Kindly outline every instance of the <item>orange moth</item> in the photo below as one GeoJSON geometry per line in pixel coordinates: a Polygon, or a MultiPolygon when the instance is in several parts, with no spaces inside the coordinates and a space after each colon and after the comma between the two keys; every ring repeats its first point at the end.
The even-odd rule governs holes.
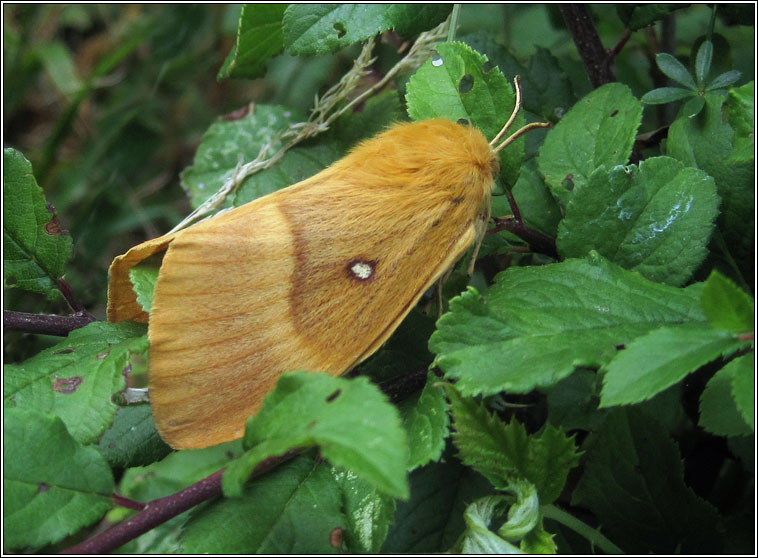
{"type": "Polygon", "coordinates": [[[440,119],[398,124],[354,148],[347,156],[310,178],[184,229],[140,244],[114,260],[110,269],[108,319],[149,322],[149,393],[159,434],[174,448],[199,448],[242,437],[247,417],[257,412],[283,372],[305,370],[342,375],[374,353],[390,336],[428,288],[443,277],[473,243],[477,252],[490,216],[490,197],[499,168],[497,152],[537,123],[525,127],[497,146],[520,109],[520,86],[516,79],[516,108],[500,134],[490,143],[477,129],[440,119]],[[149,316],[140,308],[130,283],[129,268],[157,252],[165,252],[149,316]]]}

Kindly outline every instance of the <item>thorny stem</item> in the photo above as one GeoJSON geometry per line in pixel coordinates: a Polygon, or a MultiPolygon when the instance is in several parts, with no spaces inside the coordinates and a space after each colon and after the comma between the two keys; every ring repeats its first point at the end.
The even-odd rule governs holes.
{"type": "Polygon", "coordinates": [[[197,208],[170,232],[175,232],[184,228],[210,214],[221,205],[228,195],[235,191],[245,179],[255,173],[269,168],[279,161],[289,149],[303,141],[327,130],[332,123],[346,112],[380,90],[401,71],[416,64],[427,57],[432,45],[445,37],[449,23],[449,19],[434,29],[420,34],[408,53],[387,72],[383,78],[337,111],[332,111],[338,102],[346,98],[360,84],[360,78],[367,74],[367,69],[374,61],[371,55],[374,43],[373,39],[368,40],[355,62],[352,69],[345,74],[341,80],[321,97],[317,99],[308,121],[290,125],[288,129],[274,136],[261,150],[254,160],[238,167],[231,178],[227,180],[217,192],[197,208]],[[287,138],[292,138],[267,160],[266,156],[272,146],[287,138]]]}

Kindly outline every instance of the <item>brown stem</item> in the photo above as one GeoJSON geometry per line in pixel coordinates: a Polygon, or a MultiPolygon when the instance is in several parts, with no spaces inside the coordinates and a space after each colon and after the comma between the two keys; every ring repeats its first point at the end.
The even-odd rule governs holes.
{"type": "Polygon", "coordinates": [[[488,235],[505,229],[528,243],[533,251],[539,253],[544,254],[555,259],[559,258],[554,239],[540,232],[525,225],[522,221],[517,219],[513,216],[509,216],[502,218],[495,218],[496,227],[487,231],[488,235]]]}
{"type": "Polygon", "coordinates": [[[78,314],[87,316],[91,318],[91,322],[96,320],[75,297],[71,286],[63,278],[59,278],[56,283],[59,290],[73,311],[78,314]]]}
{"type": "MultiPolygon", "coordinates": [[[[148,502],[136,515],[74,546],[62,550],[60,554],[102,554],[110,552],[159,525],[203,502],[222,495],[221,480],[225,467],[209,476],[174,494],[148,502]]],[[[298,454],[303,450],[293,450],[280,456],[269,458],[260,463],[251,474],[251,478],[259,476],[298,454]]]]}
{"type": "Polygon", "coordinates": [[[601,42],[586,5],[576,4],[561,4],[560,7],[563,17],[585,66],[591,84],[594,88],[615,81],[615,77],[611,68],[612,59],[606,51],[601,42]]]}
{"type": "Polygon", "coordinates": [[[66,336],[72,331],[82,327],[96,320],[92,315],[87,312],[74,314],[69,316],[63,316],[35,314],[4,310],[3,330],[21,331],[27,333],[61,336],[66,336]]]}

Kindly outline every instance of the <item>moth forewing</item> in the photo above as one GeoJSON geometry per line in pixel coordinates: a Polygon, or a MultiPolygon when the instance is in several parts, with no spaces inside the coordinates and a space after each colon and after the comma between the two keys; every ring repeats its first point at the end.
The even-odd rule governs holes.
{"type": "MultiPolygon", "coordinates": [[[[282,373],[297,369],[341,375],[379,349],[423,294],[485,233],[496,159],[487,141],[478,130],[440,119],[396,126],[361,144],[348,155],[312,178],[168,236],[143,244],[126,254],[139,255],[159,247],[166,250],[157,283],[148,327],[151,346],[149,363],[150,395],[159,432],[175,448],[202,447],[241,437],[247,417],[255,413],[282,373]]],[[[127,265],[117,265],[110,284],[121,290],[128,279],[127,265]]],[[[128,257],[128,265],[136,265],[136,257],[128,257]]]]}

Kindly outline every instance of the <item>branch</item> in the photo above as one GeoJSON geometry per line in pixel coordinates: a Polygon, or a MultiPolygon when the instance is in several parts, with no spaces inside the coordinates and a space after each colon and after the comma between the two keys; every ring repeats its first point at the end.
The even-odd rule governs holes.
{"type": "MultiPolygon", "coordinates": [[[[198,482],[172,495],[154,500],[144,504],[114,494],[114,504],[140,510],[136,515],[76,545],[62,550],[60,554],[103,554],[113,551],[139,536],[201,503],[223,495],[221,480],[225,467],[198,482]]],[[[379,386],[392,402],[397,402],[424,387],[428,370],[422,369],[409,374],[402,374],[382,382],[379,386]]],[[[306,447],[291,450],[280,456],[268,458],[259,464],[250,476],[251,479],[258,477],[300,454],[306,447]]]]}
{"type": "Polygon", "coordinates": [[[563,17],[585,66],[593,89],[616,80],[611,67],[612,58],[603,46],[588,11],[586,5],[574,4],[561,4],[560,9],[563,17]]]}
{"type": "Polygon", "coordinates": [[[507,216],[503,218],[494,218],[496,224],[495,228],[488,230],[487,233],[492,234],[504,230],[508,231],[517,236],[529,244],[533,252],[541,253],[555,259],[559,259],[554,239],[540,232],[525,225],[523,221],[513,216],[507,216]]]}
{"type": "Polygon", "coordinates": [[[27,333],[61,336],[67,336],[71,331],[85,326],[93,321],[97,321],[92,315],[85,311],[66,316],[35,314],[4,310],[3,330],[21,331],[27,333]]]}

